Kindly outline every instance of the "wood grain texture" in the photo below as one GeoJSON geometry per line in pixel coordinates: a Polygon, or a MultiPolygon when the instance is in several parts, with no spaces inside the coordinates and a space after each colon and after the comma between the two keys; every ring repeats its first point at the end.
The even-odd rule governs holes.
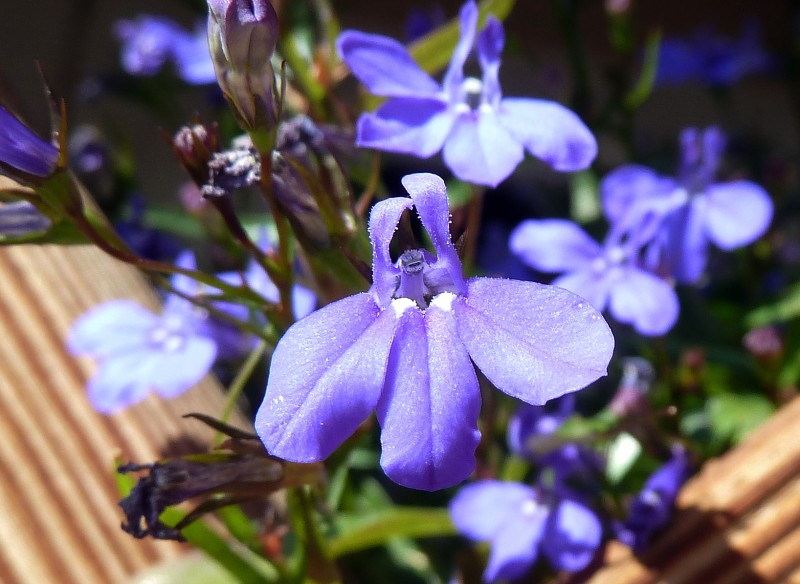
{"type": "MultiPolygon", "coordinates": [[[[169,402],[154,396],[116,415],[106,416],[95,413],[85,396],[85,383],[92,370],[91,361],[74,359],[66,350],[63,342],[74,319],[96,303],[117,298],[130,298],[157,310],[157,299],[140,273],[89,247],[19,246],[0,249],[0,438],[0,582],[7,584],[37,583],[82,584],[107,584],[127,581],[132,574],[184,552],[181,544],[135,540],[120,530],[121,513],[113,477],[114,456],[138,462],[157,460],[175,442],[198,440],[210,445],[212,433],[196,421],[180,419],[182,414],[194,411],[218,415],[224,401],[222,389],[209,377],[183,395],[169,402]]],[[[232,423],[245,427],[249,423],[239,415],[232,423]]]]}
{"type": "Polygon", "coordinates": [[[641,558],[634,557],[627,548],[618,544],[609,545],[606,551],[606,566],[587,581],[593,584],[649,584],[658,583],[681,584],[709,583],[720,584],[760,584],[800,581],[800,398],[795,398],[735,449],[719,459],[707,463],[696,477],[688,482],[678,498],[678,511],[672,524],[641,558]]]}

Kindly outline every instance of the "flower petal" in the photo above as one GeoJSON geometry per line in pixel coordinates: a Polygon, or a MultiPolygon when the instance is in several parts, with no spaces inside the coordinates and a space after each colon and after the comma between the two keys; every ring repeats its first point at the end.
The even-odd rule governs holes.
{"type": "Polygon", "coordinates": [[[705,224],[705,215],[706,197],[695,197],[688,203],[677,209],[667,216],[664,222],[663,258],[669,271],[678,283],[693,284],[700,280],[706,267],[708,248],[708,241],[705,224]]]}
{"type": "Polygon", "coordinates": [[[93,408],[100,413],[110,414],[121,410],[142,400],[153,389],[152,384],[154,370],[152,366],[154,353],[146,348],[141,346],[130,351],[112,356],[100,363],[96,375],[89,380],[87,387],[88,396],[93,408]]]}
{"type": "Polygon", "coordinates": [[[477,6],[473,0],[469,0],[462,7],[459,14],[460,22],[460,38],[451,58],[450,63],[444,77],[442,86],[445,92],[455,101],[464,78],[463,67],[473,47],[479,14],[477,6]]]}
{"type": "Polygon", "coordinates": [[[613,351],[614,339],[603,317],[583,299],[561,288],[528,282],[483,278],[475,278],[468,281],[467,297],[454,304],[458,334],[476,365],[498,389],[533,405],[540,405],[565,393],[579,389],[606,374],[606,368],[613,351]]]}
{"type": "Polygon", "coordinates": [[[616,272],[597,272],[592,269],[581,269],[566,273],[552,281],[551,285],[563,288],[579,296],[600,312],[606,310],[610,290],[616,276],[616,272]]]}
{"type": "Polygon", "coordinates": [[[357,126],[357,145],[362,147],[409,154],[422,158],[427,158],[440,150],[451,130],[455,117],[447,104],[438,99],[395,98],[389,100],[374,112],[364,114],[359,118],[357,126]]]}
{"type": "Polygon", "coordinates": [[[509,130],[498,122],[498,116],[489,108],[462,114],[456,120],[451,131],[444,144],[444,162],[460,180],[495,187],[509,176],[524,157],[522,145],[512,135],[509,130]]]}
{"type": "Polygon", "coordinates": [[[156,392],[161,396],[168,399],[175,397],[189,389],[203,378],[211,368],[214,363],[217,353],[217,345],[212,339],[199,335],[185,338],[183,347],[177,351],[159,353],[154,364],[156,371],[152,385],[156,392]]]}
{"type": "Polygon", "coordinates": [[[150,331],[159,324],[160,317],[135,302],[127,300],[116,300],[97,305],[82,315],[73,324],[67,342],[70,352],[76,355],[86,355],[94,357],[102,357],[128,351],[147,343],[147,337],[150,331]]]}
{"type": "Polygon", "coordinates": [[[404,176],[401,181],[404,187],[411,197],[423,225],[430,236],[437,258],[437,268],[440,263],[448,272],[453,281],[457,293],[463,293],[465,286],[462,266],[456,250],[453,244],[449,228],[450,218],[446,188],[444,181],[438,176],[430,173],[417,173],[404,176]]]}
{"type": "Polygon", "coordinates": [[[599,548],[602,538],[602,526],[595,513],[583,504],[565,498],[556,507],[549,516],[542,540],[542,549],[554,568],[572,573],[579,571],[586,567],[590,562],[599,548]]]}
{"type": "Polygon", "coordinates": [[[371,210],[368,229],[372,246],[373,272],[373,284],[370,290],[379,306],[385,308],[389,303],[398,286],[399,270],[395,267],[390,254],[390,243],[403,212],[413,206],[413,202],[410,198],[392,197],[376,203],[371,210]]]}
{"type": "Polygon", "coordinates": [[[535,501],[535,492],[531,487],[519,483],[490,480],[483,480],[461,487],[450,503],[449,509],[451,518],[458,531],[472,541],[493,541],[507,525],[512,518],[518,515],[527,501],[535,501]]]}
{"type": "Polygon", "coordinates": [[[440,89],[439,84],[419,67],[402,44],[395,40],[385,36],[365,33],[353,30],[348,30],[341,33],[336,42],[339,53],[355,76],[375,95],[398,97],[405,96],[434,96],[440,89]]]}
{"type": "Polygon", "coordinates": [[[483,74],[482,78],[484,98],[488,103],[494,107],[498,105],[502,96],[499,81],[499,69],[501,62],[500,56],[502,52],[505,40],[505,34],[502,24],[493,15],[489,15],[484,29],[477,36],[477,49],[479,60],[483,74]]]}
{"type": "Polygon", "coordinates": [[[713,184],[706,188],[706,227],[709,238],[718,246],[724,250],[731,250],[751,243],[763,235],[771,223],[773,212],[773,204],[767,192],[757,184],[744,180],[721,184],[713,184]]]}
{"type": "Polygon", "coordinates": [[[677,319],[680,307],[676,293],[668,283],[653,274],[631,267],[623,272],[611,288],[609,309],[614,318],[623,323],[631,324],[639,333],[649,336],[663,335],[672,328],[677,319]]]}
{"type": "Polygon", "coordinates": [[[477,378],[466,350],[456,339],[452,313],[437,306],[435,301],[424,313],[415,308],[406,310],[398,329],[386,378],[386,388],[377,406],[377,415],[381,428],[381,465],[389,478],[406,487],[425,490],[435,490],[450,487],[466,479],[475,467],[474,453],[480,439],[477,423],[480,407],[480,395],[477,378]]]}
{"type": "Polygon", "coordinates": [[[551,220],[525,220],[516,227],[510,236],[509,245],[511,251],[519,256],[528,265],[542,272],[560,272],[574,270],[585,266],[602,253],[600,245],[575,223],[565,220],[553,219],[551,220]]]}
{"type": "Polygon", "coordinates": [[[54,170],[58,157],[58,149],[53,145],[39,137],[6,109],[0,105],[0,162],[22,172],[41,177],[47,176],[54,170]]]}
{"type": "Polygon", "coordinates": [[[375,407],[383,387],[387,361],[397,325],[397,315],[391,310],[381,311],[369,294],[360,293],[328,305],[293,325],[279,342],[273,355],[265,397],[257,413],[255,424],[256,430],[270,454],[295,462],[311,462],[324,459],[355,431],[375,407]]]}
{"type": "Polygon", "coordinates": [[[546,508],[539,508],[531,515],[520,513],[511,519],[504,530],[493,540],[488,563],[482,579],[487,582],[493,582],[497,580],[510,581],[516,580],[526,574],[533,566],[538,558],[540,546],[545,534],[545,527],[548,514],[546,508]]]}
{"type": "Polygon", "coordinates": [[[600,184],[600,188],[604,212],[609,222],[615,223],[623,218],[635,202],[651,197],[655,197],[668,194],[676,188],[674,180],[660,176],[653,170],[643,166],[632,164],[628,164],[619,167],[604,177],[600,184]]]}
{"type": "Polygon", "coordinates": [[[498,112],[498,120],[512,135],[516,141],[521,143],[531,154],[547,163],[556,170],[568,172],[586,169],[597,155],[597,143],[592,133],[576,114],[558,103],[546,100],[519,98],[507,98],[502,100],[498,112]]]}

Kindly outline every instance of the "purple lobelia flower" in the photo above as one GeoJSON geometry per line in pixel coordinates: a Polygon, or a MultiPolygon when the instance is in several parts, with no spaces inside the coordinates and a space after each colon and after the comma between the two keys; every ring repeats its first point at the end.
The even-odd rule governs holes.
{"type": "MultiPolygon", "coordinates": [[[[167,299],[161,314],[156,314],[132,301],[116,300],[99,305],[84,314],[73,324],[67,343],[72,354],[90,356],[98,361],[98,371],[88,384],[89,398],[94,408],[101,413],[113,413],[140,401],[153,390],[164,398],[176,397],[198,382],[210,369],[217,355],[217,345],[206,333],[206,314],[186,299],[171,294],[167,299]]],[[[172,281],[173,287],[188,293],[194,288],[193,281],[183,276],[177,276],[172,281]]],[[[192,254],[182,254],[176,263],[188,269],[193,266],[194,260],[192,254]]]]}
{"type": "Polygon", "coordinates": [[[624,522],[615,524],[614,529],[619,540],[633,549],[635,553],[640,553],[646,549],[654,535],[668,524],[673,514],[675,502],[679,491],[689,476],[690,466],[688,454],[682,446],[675,446],[673,450],[672,458],[652,474],[647,480],[642,490],[631,502],[628,509],[628,517],[624,522]]]}
{"type": "Polygon", "coordinates": [[[179,75],[184,81],[194,84],[206,84],[216,82],[216,77],[208,46],[207,35],[205,26],[200,26],[193,32],[189,32],[170,18],[150,15],[141,15],[134,20],[121,20],[116,23],[115,32],[122,45],[121,59],[123,68],[131,75],[142,76],[151,76],[157,74],[169,61],[175,66],[179,75]]]}
{"type": "Polygon", "coordinates": [[[598,476],[602,471],[604,463],[602,457],[592,449],[576,442],[565,442],[563,438],[556,436],[556,432],[575,411],[575,394],[567,394],[542,406],[521,405],[515,412],[509,421],[507,429],[507,442],[512,452],[529,460],[541,468],[547,467],[553,471],[553,483],[561,487],[565,480],[572,478],[591,479],[598,476]]]}
{"type": "Polygon", "coordinates": [[[387,37],[354,31],[343,31],[337,42],[339,52],[355,76],[374,94],[390,98],[374,112],[361,115],[357,128],[357,142],[359,146],[410,154],[426,158],[443,149],[444,161],[458,178],[474,183],[495,186],[508,177],[521,161],[525,150],[560,171],[574,171],[586,168],[596,156],[597,144],[591,132],[573,112],[554,102],[536,99],[502,98],[498,75],[504,39],[503,25],[490,15],[484,28],[477,36],[477,51],[483,78],[465,77],[463,69],[476,37],[478,7],[471,0],[460,9],[461,36],[441,85],[419,68],[403,45],[387,37]]]}
{"type": "Polygon", "coordinates": [[[600,311],[607,309],[620,322],[630,324],[640,333],[646,335],[662,335],[673,326],[679,313],[679,303],[673,288],[664,280],[642,268],[639,259],[641,248],[653,235],[659,219],[658,214],[645,216],[637,215],[636,219],[620,218],[609,234],[602,246],[597,243],[577,225],[567,220],[524,220],[511,234],[509,245],[512,251],[520,256],[525,263],[542,272],[565,272],[551,283],[569,290],[584,298],[600,311]]]}
{"type": "Polygon", "coordinates": [[[613,349],[613,336],[599,313],[567,290],[526,282],[487,278],[464,279],[458,255],[450,239],[447,194],[442,179],[429,173],[404,176],[402,183],[412,198],[390,198],[373,206],[369,226],[373,251],[373,284],[369,291],[344,298],[317,311],[290,327],[274,352],[265,398],[256,416],[256,429],[270,454],[295,462],[311,462],[327,458],[375,409],[381,428],[381,464],[388,476],[403,486],[428,490],[444,488],[464,480],[475,467],[474,454],[480,435],[477,426],[481,398],[473,362],[498,389],[529,403],[538,404],[578,389],[603,375],[613,349]],[[403,213],[414,206],[434,245],[435,255],[424,249],[409,249],[394,262],[390,254],[390,241],[403,213]]]}
{"type": "Polygon", "coordinates": [[[548,492],[517,483],[493,481],[483,481],[464,486],[450,503],[450,515],[458,531],[471,540],[491,542],[491,551],[487,567],[483,575],[484,582],[519,579],[533,566],[542,552],[555,569],[571,572],[579,571],[587,566],[600,546],[602,535],[602,526],[596,514],[584,504],[561,492],[548,492]]]}
{"type": "Polygon", "coordinates": [[[681,164],[677,178],[662,177],[645,167],[630,164],[619,168],[604,178],[601,187],[605,213],[612,223],[618,220],[634,206],[644,209],[657,209],[661,219],[656,235],[646,251],[645,262],[651,270],[674,277],[679,283],[694,284],[701,278],[706,267],[709,241],[726,251],[752,243],[766,231],[772,219],[773,207],[770,197],[760,185],[744,180],[721,183],[713,182],[725,148],[725,137],[717,127],[711,127],[705,130],[690,128],[684,130],[680,135],[681,164]]]}
{"type": "Polygon", "coordinates": [[[42,139],[25,125],[4,107],[0,104],[0,174],[27,184],[30,180],[43,179],[48,177],[56,170],[59,154],[58,148],[50,142],[42,139]]]}

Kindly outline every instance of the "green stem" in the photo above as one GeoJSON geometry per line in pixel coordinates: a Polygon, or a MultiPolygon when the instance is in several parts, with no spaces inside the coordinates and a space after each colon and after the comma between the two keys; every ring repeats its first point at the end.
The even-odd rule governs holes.
{"type": "MultiPolygon", "coordinates": [[[[250,353],[228,388],[227,397],[220,418],[221,421],[227,423],[234,408],[245,387],[247,381],[252,375],[260,360],[267,350],[268,345],[266,341],[262,339],[250,353]]],[[[224,438],[224,434],[218,432],[214,439],[214,444],[219,444],[224,438]]]]}

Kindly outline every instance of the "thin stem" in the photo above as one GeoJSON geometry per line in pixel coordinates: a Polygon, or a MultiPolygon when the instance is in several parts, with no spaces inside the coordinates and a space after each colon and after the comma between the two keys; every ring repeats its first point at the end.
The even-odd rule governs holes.
{"type": "Polygon", "coordinates": [[[481,222],[483,205],[483,196],[486,189],[481,186],[470,184],[471,196],[468,203],[464,245],[463,260],[465,273],[469,274],[473,270],[481,222]]]}
{"type": "MultiPolygon", "coordinates": [[[[242,394],[245,386],[255,370],[259,362],[266,352],[268,345],[264,339],[261,339],[251,352],[239,370],[228,388],[227,397],[220,418],[222,422],[227,423],[234,409],[239,398],[242,394]]],[[[218,431],[214,439],[215,444],[221,443],[224,439],[224,434],[218,431]]]]}

